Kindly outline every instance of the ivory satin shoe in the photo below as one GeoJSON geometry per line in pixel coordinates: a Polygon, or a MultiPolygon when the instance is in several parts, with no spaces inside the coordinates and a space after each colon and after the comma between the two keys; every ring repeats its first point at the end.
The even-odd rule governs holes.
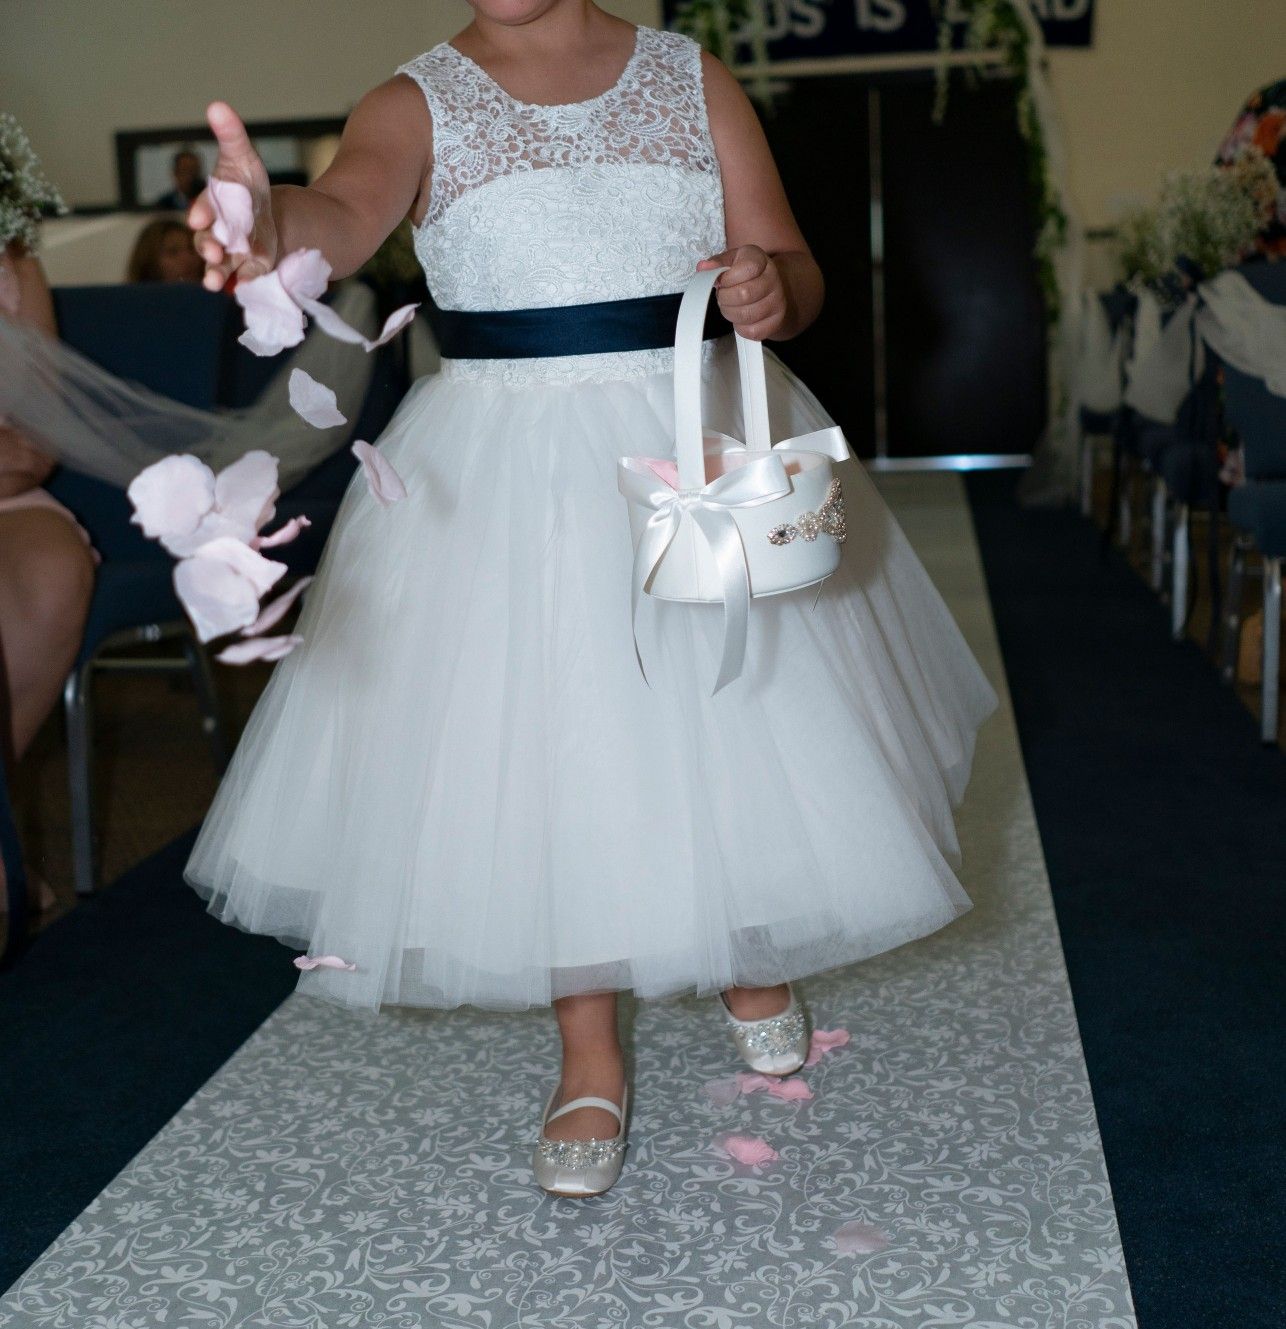
{"type": "Polygon", "coordinates": [[[626,1140],[626,1114],[628,1107],[629,1087],[625,1088],[620,1107],[603,1097],[582,1096],[562,1105],[551,1115],[549,1110],[561,1086],[556,1085],[546,1104],[540,1136],[533,1157],[533,1168],[537,1184],[548,1193],[568,1197],[586,1197],[602,1194],[614,1184],[621,1171],[626,1140]],[[545,1136],[544,1127],[557,1118],[580,1107],[602,1108],[614,1115],[620,1124],[617,1134],[610,1139],[552,1140],[545,1136]]]}
{"type": "Polygon", "coordinates": [[[733,1014],[723,993],[719,994],[721,1005],[742,1058],[752,1069],[763,1074],[781,1076],[790,1074],[800,1069],[808,1056],[810,1037],[805,1010],[797,999],[792,986],[788,984],[789,999],[786,1007],[776,1015],[754,1020],[741,1020],[733,1014]]]}

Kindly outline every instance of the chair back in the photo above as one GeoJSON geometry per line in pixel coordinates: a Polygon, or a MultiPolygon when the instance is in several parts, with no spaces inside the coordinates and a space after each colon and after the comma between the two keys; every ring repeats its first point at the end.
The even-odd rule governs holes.
{"type": "MultiPolygon", "coordinates": [[[[1262,379],[1252,376],[1225,364],[1224,373],[1226,419],[1243,441],[1246,477],[1250,480],[1286,480],[1286,399],[1269,391],[1262,379]]],[[[1261,297],[1274,305],[1286,305],[1286,262],[1259,262],[1243,264],[1238,271],[1261,297]]]]}

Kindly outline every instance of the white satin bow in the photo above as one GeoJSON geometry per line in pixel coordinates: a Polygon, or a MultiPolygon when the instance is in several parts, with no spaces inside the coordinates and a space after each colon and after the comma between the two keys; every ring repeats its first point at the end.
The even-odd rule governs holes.
{"type": "Polygon", "coordinates": [[[740,674],[745,656],[751,583],[745,553],[732,509],[754,506],[790,494],[792,486],[781,457],[770,451],[695,490],[679,491],[666,484],[638,458],[624,459],[618,471],[618,488],[627,499],[649,509],[651,514],[636,544],[630,601],[635,655],[646,683],[647,679],[637,638],[637,615],[643,589],[679,530],[685,514],[689,515],[711,549],[719,579],[724,612],[722,657],[712,696],[740,674]]]}

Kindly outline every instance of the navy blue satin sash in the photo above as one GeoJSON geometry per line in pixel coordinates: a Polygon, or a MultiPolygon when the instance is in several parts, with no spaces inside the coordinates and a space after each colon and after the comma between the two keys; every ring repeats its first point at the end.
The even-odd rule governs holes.
{"type": "MultiPolygon", "coordinates": [[[[431,304],[428,313],[444,359],[513,359],[578,355],[666,348],[673,346],[682,292],[671,294],[565,306],[495,311],[445,310],[431,304]]],[[[728,333],[733,329],[712,301],[702,335],[708,340],[728,333]]]]}

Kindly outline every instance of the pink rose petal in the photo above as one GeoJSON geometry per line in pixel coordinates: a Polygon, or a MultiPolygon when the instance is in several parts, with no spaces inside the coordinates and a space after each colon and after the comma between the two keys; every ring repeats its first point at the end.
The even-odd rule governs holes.
{"type": "Polygon", "coordinates": [[[234,293],[245,314],[246,332],[237,340],[254,354],[269,357],[304,340],[305,321],[303,312],[285,288],[279,268],[247,282],[238,283],[234,293]]]}
{"type": "Polygon", "coordinates": [[[229,564],[216,558],[189,557],[179,561],[173,575],[175,592],[193,624],[199,638],[203,643],[252,623],[259,612],[259,596],[253,584],[229,564]]]}
{"type": "Polygon", "coordinates": [[[164,540],[192,536],[215,504],[215,475],[209,467],[190,454],[169,455],[142,470],[129,484],[127,494],[135,510],[131,522],[140,526],[146,537],[164,540]]]}
{"type": "Polygon", "coordinates": [[[710,1102],[717,1107],[727,1107],[738,1098],[742,1091],[741,1086],[737,1077],[708,1081],[702,1087],[702,1091],[710,1102]]]}
{"type": "Polygon", "coordinates": [[[302,306],[308,301],[319,299],[326,291],[332,272],[331,266],[318,249],[301,249],[292,252],[280,260],[276,268],[283,290],[295,304],[302,306]]]}
{"type": "Polygon", "coordinates": [[[749,1072],[739,1072],[736,1078],[741,1093],[748,1094],[760,1091],[764,1091],[776,1098],[789,1101],[802,1101],[812,1099],[814,1095],[809,1086],[802,1080],[794,1078],[787,1078],[749,1072]]]}
{"type": "Polygon", "coordinates": [[[371,351],[385,344],[412,322],[419,305],[412,303],[399,308],[388,316],[378,337],[373,341],[364,342],[365,350],[371,351]]]}
{"type": "Polygon", "coordinates": [[[249,543],[275,514],[275,501],[279,496],[277,459],[266,451],[256,449],[248,452],[220,472],[215,481],[215,506],[225,519],[230,533],[234,529],[249,543]]]}
{"type": "Polygon", "coordinates": [[[353,963],[346,962],[340,957],[333,955],[326,955],[318,957],[304,955],[295,958],[293,962],[296,968],[306,971],[318,968],[333,968],[351,972],[356,970],[357,966],[353,963]]]}
{"type": "Polygon", "coordinates": [[[243,641],[233,642],[215,656],[219,662],[231,665],[240,665],[256,661],[276,661],[288,654],[303,641],[302,637],[294,634],[274,637],[255,636],[243,641]]]}
{"type": "Polygon", "coordinates": [[[848,1044],[851,1036],[848,1030],[841,1027],[831,1030],[815,1029],[811,1036],[809,1053],[804,1065],[810,1067],[816,1065],[822,1058],[825,1053],[848,1044]]]}
{"type": "Polygon", "coordinates": [[[312,523],[306,515],[301,514],[286,521],[276,532],[266,536],[256,536],[249,542],[252,548],[259,550],[279,546],[290,542],[297,538],[303,529],[310,527],[312,523]]]}
{"type": "Polygon", "coordinates": [[[245,186],[237,182],[213,178],[206,183],[215,218],[211,230],[215,238],[229,254],[246,254],[250,252],[250,238],[254,224],[253,204],[250,192],[245,186]]]}
{"type": "Polygon", "coordinates": [[[371,493],[382,506],[388,506],[405,498],[407,492],[401,479],[390,463],[368,442],[356,440],[350,450],[360,461],[371,493]]]}
{"type": "Polygon", "coordinates": [[[347,423],[347,418],[338,410],[335,392],[313,378],[302,369],[293,368],[289,377],[288,385],[290,405],[305,422],[319,429],[335,427],[347,423]]]}
{"type": "Polygon", "coordinates": [[[857,1221],[850,1221],[840,1226],[835,1232],[832,1239],[837,1250],[844,1254],[865,1254],[874,1253],[888,1248],[891,1244],[891,1240],[882,1230],[868,1223],[857,1221]]]}
{"type": "Polygon", "coordinates": [[[256,636],[275,626],[285,615],[298,597],[314,578],[310,576],[301,578],[288,590],[262,609],[255,621],[242,630],[242,635],[247,637],[256,636]]]}
{"type": "Polygon", "coordinates": [[[718,1138],[715,1143],[724,1152],[738,1162],[756,1168],[777,1160],[780,1155],[767,1142],[758,1137],[733,1134],[728,1134],[718,1138]]]}
{"type": "Polygon", "coordinates": [[[307,298],[299,302],[302,309],[309,314],[324,333],[340,341],[356,345],[366,345],[366,337],[350,325],[330,306],[317,299],[307,298]]]}

